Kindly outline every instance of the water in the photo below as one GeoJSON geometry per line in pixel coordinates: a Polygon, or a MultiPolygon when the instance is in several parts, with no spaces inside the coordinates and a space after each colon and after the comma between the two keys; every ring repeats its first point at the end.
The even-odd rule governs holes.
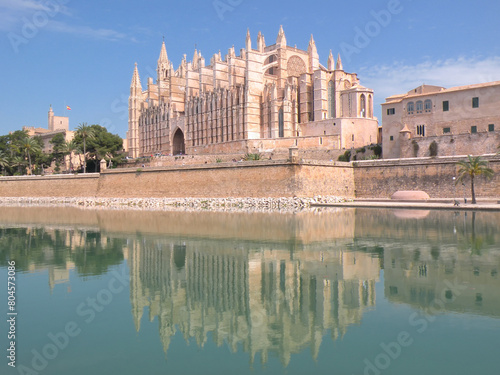
{"type": "Polygon", "coordinates": [[[5,353],[10,341],[7,337],[7,261],[16,261],[16,369],[9,367],[5,355],[0,362],[1,374],[310,374],[499,374],[498,348],[500,328],[500,213],[341,209],[284,214],[256,213],[209,213],[109,211],[45,208],[3,208],[0,212],[0,305],[4,318],[0,328],[1,346],[5,353]]]}

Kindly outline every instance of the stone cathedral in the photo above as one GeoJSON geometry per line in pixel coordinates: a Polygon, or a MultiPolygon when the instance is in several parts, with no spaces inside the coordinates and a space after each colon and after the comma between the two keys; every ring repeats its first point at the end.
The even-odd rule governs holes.
{"type": "Polygon", "coordinates": [[[129,128],[127,135],[130,156],[137,157],[151,155],[155,153],[172,154],[229,154],[263,152],[285,150],[289,148],[337,150],[362,146],[377,143],[378,122],[373,113],[373,90],[363,87],[355,74],[344,72],[340,56],[335,61],[331,52],[326,67],[321,64],[313,36],[306,51],[289,46],[281,26],[275,44],[267,46],[263,35],[259,32],[255,47],[248,31],[245,46],[237,56],[233,46],[223,60],[221,53],[213,55],[208,66],[201,52],[195,50],[192,61],[187,61],[185,54],[179,67],[175,71],[163,41],[157,67],[157,79],[148,78],[147,87],[143,91],[136,63],[133,74],[129,100],[129,128]]]}

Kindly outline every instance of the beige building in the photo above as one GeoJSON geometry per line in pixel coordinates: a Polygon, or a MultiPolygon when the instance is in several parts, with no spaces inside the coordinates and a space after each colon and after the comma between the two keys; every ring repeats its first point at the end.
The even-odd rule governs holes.
{"type": "MultiPolygon", "coordinates": [[[[44,144],[43,151],[45,153],[51,153],[53,150],[53,146],[50,142],[55,135],[62,133],[66,142],[70,142],[73,138],[75,132],[69,130],[69,117],[55,116],[51,105],[48,114],[48,128],[22,127],[23,131],[27,131],[29,137],[33,137],[37,136],[41,138],[44,144]]],[[[72,158],[72,162],[74,166],[78,165],[82,161],[73,153],[65,157],[65,169],[69,169],[70,161],[70,157],[72,158]]]]}
{"type": "Polygon", "coordinates": [[[443,156],[496,153],[500,142],[500,81],[494,82],[447,88],[437,86],[423,85],[404,94],[388,97],[382,105],[383,158],[398,158],[430,156],[430,144],[436,142],[437,156],[443,156]]]}
{"type": "Polygon", "coordinates": [[[340,57],[335,61],[331,52],[326,67],[321,64],[314,40],[311,36],[307,52],[288,45],[284,32],[281,27],[275,44],[267,46],[264,37],[259,31],[255,46],[248,31],[245,46],[237,56],[233,46],[223,58],[220,52],[212,56],[208,65],[200,51],[195,51],[191,61],[187,61],[186,54],[176,71],[167,55],[165,43],[162,45],[157,67],[157,79],[149,78],[146,89],[142,88],[137,65],[134,70],[129,101],[129,127],[127,138],[130,156],[137,157],[155,153],[178,154],[183,153],[196,154],[262,152],[296,146],[300,149],[339,149],[357,147],[377,143],[378,123],[373,114],[373,90],[363,87],[355,74],[345,72],[340,57]]]}

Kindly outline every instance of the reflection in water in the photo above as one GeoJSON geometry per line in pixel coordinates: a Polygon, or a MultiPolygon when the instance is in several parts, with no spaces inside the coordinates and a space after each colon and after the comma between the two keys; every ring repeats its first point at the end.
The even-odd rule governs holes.
{"type": "Polygon", "coordinates": [[[178,330],[187,338],[195,338],[199,345],[203,346],[210,331],[218,346],[226,341],[235,352],[239,344],[254,357],[259,352],[264,362],[270,352],[278,354],[283,364],[288,365],[291,354],[300,352],[306,347],[310,347],[313,357],[317,356],[325,332],[330,329],[333,340],[343,335],[350,324],[359,324],[364,310],[375,303],[374,287],[380,270],[378,259],[361,252],[347,252],[326,247],[318,249],[308,248],[298,251],[278,245],[246,244],[208,240],[194,241],[145,240],[130,250],[131,298],[135,323],[138,331],[145,306],[149,307],[149,320],[158,315],[160,335],[166,352],[173,334],[178,330]]]}
{"type": "Polygon", "coordinates": [[[241,348],[250,354],[252,361],[258,354],[265,363],[269,355],[278,356],[286,367],[292,355],[309,347],[315,359],[326,334],[335,340],[345,334],[352,324],[361,324],[364,312],[375,307],[375,284],[384,268],[384,295],[392,303],[403,303],[432,314],[431,304],[437,298],[445,298],[445,311],[478,314],[500,318],[500,248],[500,213],[459,213],[431,211],[417,217],[396,217],[391,210],[343,210],[281,214],[160,213],[62,210],[49,214],[58,223],[49,226],[45,222],[47,215],[37,209],[0,211],[0,265],[5,266],[8,259],[16,259],[19,270],[27,272],[49,269],[49,288],[68,281],[71,270],[84,277],[104,274],[113,266],[127,260],[130,271],[130,299],[136,331],[140,331],[146,309],[150,322],[157,318],[162,345],[167,354],[174,335],[179,332],[187,339],[194,338],[201,348],[211,337],[219,347],[226,342],[234,353],[241,348]],[[445,281],[466,286],[458,295],[445,281]]]}

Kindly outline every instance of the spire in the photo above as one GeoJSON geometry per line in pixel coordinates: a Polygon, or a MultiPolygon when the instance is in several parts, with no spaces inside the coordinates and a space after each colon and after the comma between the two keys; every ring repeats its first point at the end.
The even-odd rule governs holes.
{"type": "Polygon", "coordinates": [[[317,50],[315,42],[313,38],[313,36],[311,33],[311,37],[308,48],[308,52],[309,51],[313,50],[312,51],[317,53],[317,50]]]}
{"type": "Polygon", "coordinates": [[[264,37],[260,31],[259,31],[257,39],[257,48],[260,53],[264,52],[265,46],[266,48],[265,41],[264,37]]]}
{"type": "Polygon", "coordinates": [[[165,43],[163,40],[161,50],[159,58],[158,63],[163,62],[169,62],[166,49],[165,43]]]}
{"type": "Polygon", "coordinates": [[[319,57],[314,39],[312,33],[308,48],[309,60],[310,70],[313,71],[317,70],[319,67],[319,57]]]}
{"type": "Polygon", "coordinates": [[[280,26],[280,28],[276,42],[276,45],[283,48],[286,47],[286,39],[284,31],[282,26],[280,26]]]}
{"type": "Polygon", "coordinates": [[[337,61],[336,65],[336,68],[334,69],[339,70],[343,70],[343,68],[341,58],[339,53],[338,55],[337,61]]]}
{"type": "Polygon", "coordinates": [[[247,51],[251,51],[251,38],[249,29],[247,29],[246,42],[246,49],[247,51]]]}
{"type": "Polygon", "coordinates": [[[328,69],[329,71],[333,71],[335,66],[335,61],[332,52],[332,50],[330,50],[330,52],[328,60],[328,69]]]}
{"type": "Polygon", "coordinates": [[[193,69],[197,69],[198,65],[199,55],[197,50],[195,49],[193,57],[192,64],[193,69]]]}
{"type": "Polygon", "coordinates": [[[137,64],[136,62],[134,70],[131,84],[131,88],[140,88],[142,91],[142,88],[138,71],[137,64]]]}

